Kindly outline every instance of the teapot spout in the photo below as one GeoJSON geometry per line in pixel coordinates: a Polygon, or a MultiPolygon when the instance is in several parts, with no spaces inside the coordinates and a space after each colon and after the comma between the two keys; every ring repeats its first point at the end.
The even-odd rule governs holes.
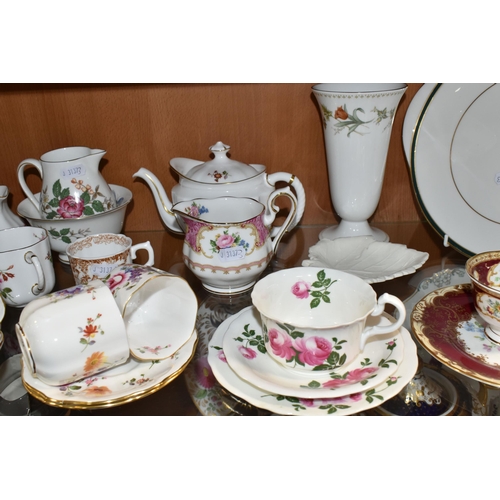
{"type": "Polygon", "coordinates": [[[138,177],[144,180],[152,191],[157,208],[162,220],[167,227],[174,232],[179,233],[183,233],[183,231],[179,225],[172,209],[172,204],[158,178],[150,171],[144,168],[140,168],[137,172],[133,174],[134,178],[138,177]]]}

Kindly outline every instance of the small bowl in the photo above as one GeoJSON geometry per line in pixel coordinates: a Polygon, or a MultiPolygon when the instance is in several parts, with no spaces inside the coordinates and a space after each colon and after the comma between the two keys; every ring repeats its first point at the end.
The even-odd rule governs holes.
{"type": "Polygon", "coordinates": [[[65,385],[91,376],[124,363],[129,359],[129,348],[125,325],[119,309],[110,291],[102,281],[96,280],[86,285],[79,285],[52,293],[32,301],[24,308],[15,327],[24,362],[33,375],[48,385],[55,386],[65,385]]]}
{"type": "Polygon", "coordinates": [[[151,361],[165,359],[172,356],[184,345],[188,342],[194,332],[198,306],[197,299],[189,285],[183,278],[149,266],[134,264],[125,264],[117,267],[103,280],[110,289],[121,312],[125,322],[131,355],[142,361],[151,361]]]}
{"type": "MultiPolygon", "coordinates": [[[[132,199],[132,192],[124,187],[114,185],[110,185],[115,194],[117,201],[117,208],[96,215],[83,217],[72,219],[62,219],[54,220],[42,219],[36,208],[28,198],[24,200],[17,206],[17,213],[22,217],[28,221],[31,226],[45,228],[49,234],[51,249],[59,253],[59,260],[64,263],[69,264],[69,259],[66,253],[67,246],[77,240],[86,236],[101,233],[120,233],[123,226],[127,206],[132,199]]],[[[39,199],[41,193],[36,193],[35,198],[39,199]]]]}
{"type": "Polygon", "coordinates": [[[475,308],[480,317],[486,322],[485,335],[493,342],[500,344],[500,251],[491,251],[481,253],[469,258],[466,263],[466,271],[471,281],[475,308]]]}

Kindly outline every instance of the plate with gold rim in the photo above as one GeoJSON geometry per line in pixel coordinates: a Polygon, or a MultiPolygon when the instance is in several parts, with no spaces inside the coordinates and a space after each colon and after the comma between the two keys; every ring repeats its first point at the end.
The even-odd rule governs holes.
{"type": "Polygon", "coordinates": [[[421,344],[432,356],[445,365],[459,373],[480,382],[496,387],[500,387],[500,345],[490,340],[484,333],[484,321],[480,318],[475,309],[471,285],[467,283],[440,288],[428,294],[415,305],[411,317],[412,329],[417,339],[421,344]]]}
{"type": "Polygon", "coordinates": [[[23,361],[22,366],[22,379],[27,392],[47,405],[72,409],[88,409],[107,408],[124,404],[140,399],[154,393],[168,384],[181,374],[193,357],[198,339],[196,329],[187,343],[170,358],[150,361],[139,361],[131,356],[126,363],[89,378],[63,386],[49,386],[33,376],[23,361]]]}
{"type": "Polygon", "coordinates": [[[404,327],[400,330],[405,349],[404,359],[393,374],[371,389],[361,391],[338,397],[308,398],[301,398],[293,396],[287,396],[260,389],[244,380],[232,369],[228,363],[222,346],[224,337],[234,318],[230,317],[223,322],[214,333],[209,344],[208,361],[214,375],[218,382],[226,389],[236,396],[257,407],[282,415],[312,416],[317,415],[334,415],[339,416],[355,414],[376,407],[397,394],[404,388],[416,373],[418,366],[418,359],[416,351],[416,346],[409,333],[404,327]]]}
{"type": "MultiPolygon", "coordinates": [[[[336,397],[373,388],[394,373],[403,359],[404,343],[400,333],[396,332],[368,339],[364,351],[347,365],[341,365],[329,370],[302,372],[278,365],[267,353],[259,313],[255,307],[250,306],[235,315],[223,339],[223,348],[227,361],[232,369],[243,379],[261,389],[289,396],[309,398],[336,397]]],[[[366,324],[390,324],[389,314],[384,317],[369,318],[366,324]]]]}

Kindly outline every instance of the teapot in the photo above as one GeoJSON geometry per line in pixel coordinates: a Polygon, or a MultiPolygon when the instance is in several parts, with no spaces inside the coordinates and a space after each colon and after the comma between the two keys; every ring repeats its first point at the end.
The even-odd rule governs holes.
{"type": "MultiPolygon", "coordinates": [[[[184,229],[172,212],[172,205],[182,201],[192,200],[198,198],[213,198],[226,196],[235,197],[249,197],[266,205],[268,200],[275,189],[275,183],[282,181],[293,187],[296,193],[297,205],[296,213],[288,228],[288,232],[298,224],[303,214],[305,206],[305,191],[299,179],[290,173],[281,172],[266,174],[264,165],[254,164],[247,164],[231,159],[227,156],[231,147],[219,141],[208,149],[214,154],[214,159],[205,162],[184,158],[173,158],[170,162],[171,167],[179,176],[179,183],[173,187],[171,202],[158,178],[147,169],[142,168],[132,176],[142,178],[146,182],[152,191],[162,220],[169,229],[177,233],[182,233],[184,229]]],[[[280,226],[273,226],[271,236],[275,237],[279,232],[280,226]]]]}
{"type": "Polygon", "coordinates": [[[277,191],[268,199],[267,206],[251,198],[220,197],[216,198],[200,198],[176,203],[171,209],[180,222],[180,226],[185,228],[185,236],[183,246],[183,259],[185,264],[201,282],[204,288],[211,292],[222,294],[239,294],[251,288],[272,258],[283,235],[289,227],[296,214],[297,199],[288,186],[277,191]],[[287,196],[291,202],[291,208],[284,222],[279,228],[275,237],[271,237],[271,230],[277,211],[274,201],[278,196],[287,196]]]}

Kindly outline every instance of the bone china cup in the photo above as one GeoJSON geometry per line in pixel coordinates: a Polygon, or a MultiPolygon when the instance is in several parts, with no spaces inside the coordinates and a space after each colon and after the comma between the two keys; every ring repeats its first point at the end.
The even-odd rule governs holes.
{"type": "Polygon", "coordinates": [[[16,333],[22,351],[23,361],[29,368],[32,374],[48,385],[54,386],[65,385],[93,375],[126,362],[129,357],[129,346],[124,322],[119,309],[110,291],[102,281],[96,280],[86,285],[79,285],[49,294],[33,301],[24,308],[16,325],[16,333]]]}
{"type": "Polygon", "coordinates": [[[395,332],[404,323],[406,312],[404,305],[397,297],[386,293],[377,298],[376,293],[371,286],[356,276],[336,270],[310,267],[288,269],[273,273],[258,281],[251,294],[253,304],[260,313],[266,349],[270,357],[288,369],[309,373],[314,370],[327,369],[332,366],[347,365],[363,352],[366,341],[371,337],[395,332]],[[397,321],[388,325],[379,325],[367,326],[367,320],[371,317],[378,318],[383,312],[387,303],[395,306],[399,315],[397,321]]]}
{"type": "Polygon", "coordinates": [[[500,251],[490,251],[475,255],[469,258],[466,263],[466,271],[471,281],[475,308],[480,317],[486,322],[485,333],[488,338],[496,343],[500,343],[500,251]]]}
{"type": "Polygon", "coordinates": [[[149,241],[141,243],[132,246],[132,239],[122,234],[105,233],[103,234],[91,235],[76,241],[68,246],[66,251],[68,255],[70,264],[76,284],[86,284],[95,279],[102,279],[109,275],[116,267],[127,263],[131,263],[135,259],[138,250],[144,249],[148,254],[147,266],[154,265],[154,251],[149,241]]]}
{"type": "Polygon", "coordinates": [[[55,282],[55,275],[52,260],[51,250],[47,231],[41,228],[25,226],[0,230],[0,293],[7,306],[23,307],[32,300],[49,292],[53,289],[55,282]]]}
{"type": "Polygon", "coordinates": [[[130,348],[130,352],[132,356],[143,361],[149,360],[153,361],[167,358],[175,354],[191,337],[194,331],[198,306],[196,296],[186,281],[180,277],[152,267],[135,264],[125,264],[114,269],[110,275],[104,281],[112,292],[125,321],[130,348]]]}

